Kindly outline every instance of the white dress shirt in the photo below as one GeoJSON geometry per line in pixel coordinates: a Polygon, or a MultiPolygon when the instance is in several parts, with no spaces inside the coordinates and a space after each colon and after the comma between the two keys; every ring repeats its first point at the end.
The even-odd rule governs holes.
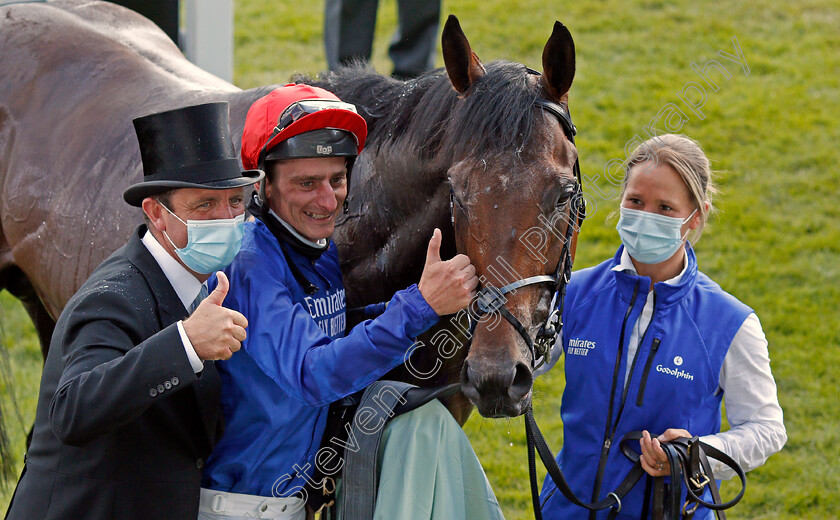
{"type": "MultiPolygon", "coordinates": [[[[724,394],[726,416],[731,429],[715,434],[701,437],[702,441],[722,451],[734,459],[744,471],[749,471],[762,465],[769,456],[779,451],[787,440],[786,430],[783,423],[783,413],[778,401],[776,384],[771,372],[767,341],[756,313],[751,313],[734,336],[721,368],[719,380],[720,389],[724,394]]],[[[651,320],[653,309],[653,292],[649,290],[646,303],[632,330],[627,353],[627,370],[625,374],[625,386],[628,382],[629,373],[639,342],[651,320]]],[[[709,458],[712,470],[717,478],[728,479],[736,476],[735,472],[714,459],[709,458]]],[[[624,249],[619,265],[612,270],[637,273],[629,255],[624,249]]],[[[686,271],[688,263],[686,257],[681,273],[663,283],[677,285],[686,271]]],[[[653,436],[664,432],[651,432],[653,436]]]]}
{"type": "MultiPolygon", "coordinates": [[[[190,310],[191,305],[200,292],[202,283],[160,245],[148,229],[141,240],[144,245],[152,255],[160,267],[186,309],[190,310]]],[[[203,370],[203,363],[196,352],[184,330],[182,321],[178,321],[177,326],[187,356],[193,370],[197,374],[203,370]]]]}

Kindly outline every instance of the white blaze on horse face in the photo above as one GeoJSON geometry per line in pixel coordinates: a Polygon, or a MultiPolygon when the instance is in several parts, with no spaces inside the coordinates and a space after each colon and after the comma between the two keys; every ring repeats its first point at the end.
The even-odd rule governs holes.
{"type": "Polygon", "coordinates": [[[324,158],[296,159],[280,161],[273,166],[271,181],[266,187],[266,194],[271,208],[278,216],[306,238],[313,241],[330,238],[334,230],[335,221],[347,195],[346,160],[342,157],[326,157],[324,158]]]}

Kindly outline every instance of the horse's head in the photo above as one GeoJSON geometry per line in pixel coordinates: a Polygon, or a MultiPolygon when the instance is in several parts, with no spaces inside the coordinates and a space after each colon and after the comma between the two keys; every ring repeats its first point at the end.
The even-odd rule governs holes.
{"type": "Polygon", "coordinates": [[[518,416],[530,406],[535,352],[532,346],[553,310],[552,298],[558,286],[552,280],[567,256],[563,246],[568,241],[568,264],[573,250],[579,195],[574,169],[578,154],[571,139],[572,123],[561,124],[567,113],[568,93],[575,71],[574,43],[567,29],[557,21],[543,52],[542,75],[519,64],[496,62],[483,66],[469,44],[456,19],[450,15],[443,32],[443,53],[447,73],[455,90],[461,94],[446,133],[445,146],[456,147],[448,174],[452,192],[452,211],[458,252],[467,254],[476,268],[484,290],[471,306],[474,325],[470,350],[461,374],[462,389],[484,417],[518,416]],[[493,288],[501,289],[523,279],[527,282],[494,299],[493,288]],[[548,275],[536,280],[525,280],[538,275],[548,275]]]}

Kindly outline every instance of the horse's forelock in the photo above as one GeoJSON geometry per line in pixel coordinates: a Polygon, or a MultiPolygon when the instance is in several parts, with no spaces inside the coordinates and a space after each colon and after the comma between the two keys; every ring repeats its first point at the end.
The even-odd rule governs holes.
{"type": "Polygon", "coordinates": [[[485,155],[521,153],[533,133],[536,109],[534,103],[541,94],[538,85],[530,81],[528,72],[522,64],[495,60],[487,65],[487,73],[476,81],[461,105],[455,109],[448,127],[444,147],[441,151],[442,156],[457,159],[472,155],[480,157],[485,155]]]}

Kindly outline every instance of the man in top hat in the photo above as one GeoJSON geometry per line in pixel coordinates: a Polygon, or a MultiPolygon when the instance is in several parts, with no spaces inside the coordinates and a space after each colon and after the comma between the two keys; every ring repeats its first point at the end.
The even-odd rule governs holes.
{"type": "Polygon", "coordinates": [[[260,170],[241,173],[229,133],[227,103],[211,103],[154,114],[134,120],[144,169],[144,181],[128,188],[123,195],[128,204],[142,208],[146,222],[135,230],[128,243],[100,264],[65,307],[56,324],[42,378],[32,443],[6,518],[13,520],[54,519],[193,519],[197,517],[200,478],[204,461],[221,433],[219,406],[220,380],[212,360],[229,359],[246,336],[247,321],[240,313],[220,307],[229,287],[222,273],[217,288],[208,296],[204,283],[213,272],[226,266],[238,252],[242,236],[244,188],[263,178],[260,170]]]}
{"type": "MultiPolygon", "coordinates": [[[[364,146],[368,127],[354,107],[321,88],[300,84],[277,88],[255,102],[247,114],[242,143],[243,166],[267,171],[257,208],[252,208],[257,220],[247,224],[241,252],[225,271],[231,279],[231,291],[224,305],[243,313],[249,321],[249,335],[238,355],[218,364],[223,387],[222,402],[226,431],[204,468],[199,520],[237,519],[253,517],[292,520],[304,519],[303,501],[316,495],[311,487],[323,488],[345,463],[331,446],[320,449],[331,403],[365,389],[405,360],[416,336],[427,330],[443,315],[457,312],[469,303],[477,285],[474,267],[464,254],[443,262],[439,255],[441,235],[437,229],[429,244],[425,267],[420,282],[396,293],[388,303],[369,307],[379,315],[345,332],[345,296],[336,246],[330,239],[347,196],[353,162],[364,146]]],[[[503,517],[480,465],[461,428],[439,402],[434,401],[392,421],[386,429],[368,427],[353,438],[363,445],[370,436],[381,433],[388,466],[381,471],[375,518],[428,519],[479,518],[489,520],[503,517]]],[[[376,500],[375,484],[358,498],[376,500]]],[[[355,520],[364,516],[346,509],[343,518],[355,520]]],[[[346,453],[360,449],[354,439],[348,439],[346,453]]],[[[368,414],[367,427],[381,422],[368,414]]],[[[387,389],[376,395],[387,399],[387,389]]]]}

